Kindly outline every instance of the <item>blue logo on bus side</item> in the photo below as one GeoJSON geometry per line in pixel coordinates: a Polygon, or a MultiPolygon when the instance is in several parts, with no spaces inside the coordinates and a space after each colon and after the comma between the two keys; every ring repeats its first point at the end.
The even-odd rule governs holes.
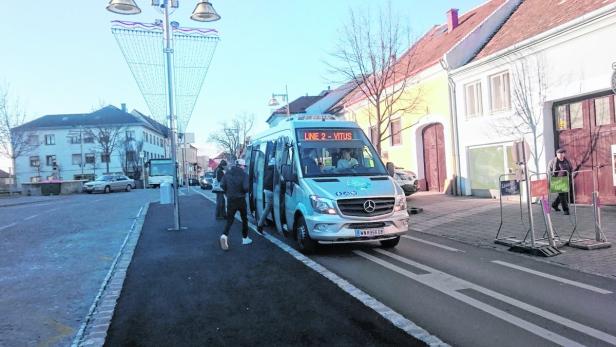
{"type": "Polygon", "coordinates": [[[357,195],[357,191],[344,191],[342,192],[335,192],[336,196],[340,197],[345,196],[343,197],[355,196],[357,195]]]}

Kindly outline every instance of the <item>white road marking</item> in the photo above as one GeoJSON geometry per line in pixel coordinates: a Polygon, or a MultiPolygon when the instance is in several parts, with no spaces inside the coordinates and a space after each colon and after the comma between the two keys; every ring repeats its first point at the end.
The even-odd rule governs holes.
{"type": "Polygon", "coordinates": [[[491,290],[440,271],[430,267],[381,249],[375,249],[375,251],[402,262],[429,272],[429,274],[417,275],[383,260],[360,251],[353,251],[357,254],[416,281],[453,297],[468,304],[507,321],[541,337],[548,338],[557,343],[564,345],[579,345],[578,343],[553,333],[533,324],[518,319],[510,320],[509,314],[470,298],[456,291],[463,289],[471,289],[524,310],[603,341],[616,345],[616,337],[606,333],[550,312],[533,306],[491,290]]]}
{"type": "Polygon", "coordinates": [[[460,252],[465,253],[465,251],[450,247],[436,243],[406,235],[402,235],[402,237],[408,239],[423,243],[454,252],[460,252]]]}
{"type": "Polygon", "coordinates": [[[491,261],[491,262],[497,264],[518,270],[539,276],[570,285],[589,290],[602,294],[610,294],[614,292],[607,290],[575,281],[560,277],[541,272],[509,263],[497,260],[491,261]]]}
{"type": "Polygon", "coordinates": [[[4,230],[5,229],[16,225],[18,223],[13,223],[0,227],[0,230],[4,230]]]}
{"type": "MultiPolygon", "coordinates": [[[[444,347],[448,345],[436,337],[384,304],[316,262],[300,253],[282,241],[269,234],[262,236],[310,268],[323,276],[335,284],[345,292],[354,297],[389,321],[395,326],[403,330],[410,335],[424,342],[429,346],[435,346],[444,347]]],[[[206,196],[206,194],[191,188],[192,191],[201,195],[215,204],[215,198],[206,196]]],[[[249,227],[255,232],[256,226],[249,222],[249,227]]],[[[241,219],[237,215],[236,219],[241,219]]]]}
{"type": "Polygon", "coordinates": [[[36,214],[32,215],[28,217],[24,218],[24,220],[29,220],[34,218],[38,216],[39,216],[39,214],[36,214]]]}

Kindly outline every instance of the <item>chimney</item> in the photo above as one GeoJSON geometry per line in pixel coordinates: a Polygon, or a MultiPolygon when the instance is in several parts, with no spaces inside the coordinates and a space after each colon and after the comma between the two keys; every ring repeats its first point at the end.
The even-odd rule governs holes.
{"type": "Polygon", "coordinates": [[[123,112],[127,112],[127,107],[126,103],[121,103],[121,109],[123,112]]]}
{"type": "Polygon", "coordinates": [[[458,9],[451,8],[448,12],[447,10],[447,15],[448,33],[452,32],[458,25],[459,24],[458,19],[458,9]]]}

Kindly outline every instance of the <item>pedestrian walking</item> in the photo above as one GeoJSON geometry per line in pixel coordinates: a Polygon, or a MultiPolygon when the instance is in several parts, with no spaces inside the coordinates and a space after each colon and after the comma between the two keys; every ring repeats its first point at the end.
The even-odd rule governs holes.
{"type": "MultiPolygon", "coordinates": [[[[571,185],[571,181],[572,165],[566,157],[566,150],[563,148],[559,148],[556,152],[556,157],[550,161],[549,166],[549,171],[552,177],[568,177],[569,185],[571,185]]],[[[561,205],[565,215],[569,215],[569,208],[568,204],[569,200],[569,192],[563,193],[558,193],[558,196],[552,204],[552,208],[556,211],[560,211],[559,204],[561,205]]]]}
{"type": "Polygon", "coordinates": [[[221,187],[221,183],[225,174],[225,170],[227,166],[227,162],[223,159],[218,166],[215,171],[215,177],[212,190],[216,195],[216,219],[219,220],[226,219],[226,206],[224,192],[221,187]]]}
{"type": "Polygon", "coordinates": [[[271,212],[273,220],[273,189],[274,179],[275,165],[276,161],[274,157],[272,157],[269,162],[265,170],[263,184],[264,194],[266,206],[263,212],[260,216],[257,226],[257,233],[263,236],[263,226],[267,217],[271,212]]]}
{"type": "Polygon", "coordinates": [[[236,212],[240,212],[242,223],[242,233],[243,239],[242,244],[245,246],[253,242],[248,236],[248,222],[246,200],[246,194],[249,190],[249,183],[247,174],[244,171],[245,161],[242,159],[238,159],[235,166],[225,174],[221,182],[221,187],[224,191],[227,199],[227,222],[223,233],[220,237],[220,245],[223,250],[228,250],[228,239],[229,231],[233,223],[236,212]]]}

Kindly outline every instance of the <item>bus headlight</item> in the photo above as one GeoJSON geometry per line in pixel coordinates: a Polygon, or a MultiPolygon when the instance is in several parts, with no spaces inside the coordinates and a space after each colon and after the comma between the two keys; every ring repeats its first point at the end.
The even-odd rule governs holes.
{"type": "Polygon", "coordinates": [[[336,214],[336,211],[334,207],[334,201],[330,199],[320,197],[315,195],[311,195],[310,198],[313,209],[317,212],[323,214],[336,214]]]}
{"type": "Polygon", "coordinates": [[[406,196],[404,195],[397,195],[396,198],[395,206],[394,207],[394,211],[403,211],[407,209],[406,196]]]}

